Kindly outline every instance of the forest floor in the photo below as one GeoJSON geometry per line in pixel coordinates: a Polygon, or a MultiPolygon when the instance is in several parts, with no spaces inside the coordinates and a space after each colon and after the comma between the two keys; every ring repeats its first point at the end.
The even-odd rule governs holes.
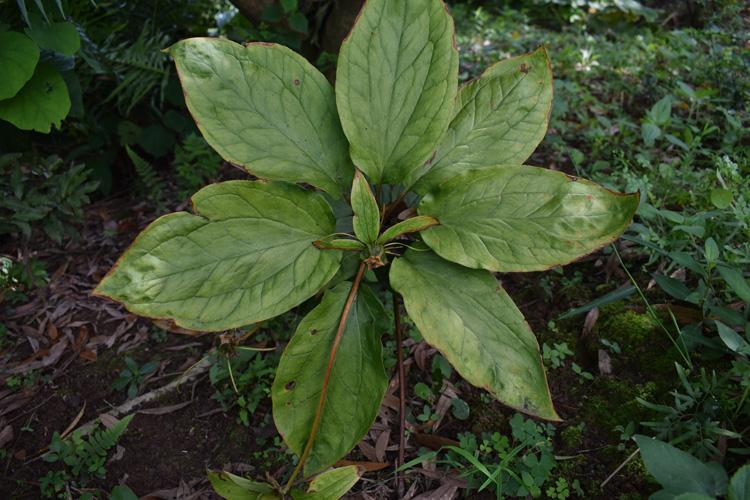
{"type": "MultiPolygon", "coordinates": [[[[281,478],[289,461],[271,420],[268,393],[272,378],[261,372],[272,370],[279,355],[260,353],[254,366],[241,366],[235,376],[248,378],[253,408],[244,425],[239,414],[244,404],[228,390],[226,376],[213,381],[208,369],[221,371],[233,356],[231,343],[244,332],[199,335],[134,316],[115,303],[90,295],[93,288],[141,228],[158,214],[146,204],[132,206],[117,198],[90,206],[80,239],[59,250],[36,249],[32,254],[53,269],[47,286],[37,288],[27,301],[5,320],[9,330],[20,333],[1,360],[6,388],[0,392],[0,413],[4,453],[0,489],[9,498],[38,498],[43,477],[61,465],[43,460],[55,433],[65,434],[98,417],[111,426],[120,405],[130,401],[126,391],[113,388],[129,356],[139,367],[152,362],[157,365],[138,386],[138,395],[148,394],[186,375],[188,382],[134,409],[136,415],[105,465],[106,479],[93,479],[88,487],[108,491],[116,484],[125,483],[138,494],[158,498],[203,498],[211,495],[205,472],[211,468],[262,476],[266,471],[281,478]]],[[[581,370],[551,369],[549,379],[554,401],[564,422],[555,428],[541,425],[542,435],[553,439],[558,460],[557,476],[588,485],[601,484],[628,455],[611,447],[613,414],[631,404],[633,389],[655,384],[656,375],[639,353],[609,354],[596,347],[599,336],[629,347],[655,331],[636,306],[612,310],[603,320],[586,313],[557,323],[558,316],[595,295],[594,289],[615,289],[628,283],[611,253],[591,255],[565,271],[573,280],[551,301],[543,273],[503,276],[503,282],[545,345],[565,342],[581,370]],[[641,329],[635,334],[629,322],[641,329]],[[642,363],[625,363],[641,357],[642,363]],[[606,332],[597,325],[608,324],[606,332]]],[[[509,433],[512,412],[461,380],[410,326],[406,342],[409,416],[407,461],[428,449],[459,444],[463,432],[481,436],[509,433]],[[468,416],[451,410],[456,397],[468,405],[468,416]],[[415,392],[415,385],[428,385],[431,396],[415,392]]],[[[376,423],[365,440],[347,458],[371,469],[354,495],[364,498],[388,498],[396,489],[393,466],[398,447],[397,379],[393,379],[376,423]]],[[[410,496],[443,488],[461,488],[466,482],[457,471],[424,463],[404,474],[410,496]]],[[[263,326],[245,341],[254,346],[283,348],[302,314],[293,312],[263,326]]],[[[610,481],[600,494],[638,492],[644,487],[643,470],[625,468],[610,481]]],[[[395,357],[392,331],[384,339],[391,368],[395,357]]],[[[669,350],[662,337],[648,338],[649,349],[669,350]]]]}

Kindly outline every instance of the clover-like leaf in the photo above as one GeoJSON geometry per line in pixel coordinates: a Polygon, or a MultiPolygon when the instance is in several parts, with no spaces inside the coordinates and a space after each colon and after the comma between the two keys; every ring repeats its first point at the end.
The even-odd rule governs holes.
{"type": "Polygon", "coordinates": [[[366,178],[357,170],[354,177],[351,193],[351,203],[354,215],[353,218],[353,228],[356,236],[361,241],[369,244],[375,242],[378,236],[381,224],[379,207],[366,178]]]}
{"type": "Polygon", "coordinates": [[[356,465],[351,465],[333,469],[322,473],[317,476],[310,482],[307,492],[300,492],[293,490],[292,495],[293,500],[337,500],[344,496],[358,481],[361,475],[361,472],[356,465]]]}
{"type": "Polygon", "coordinates": [[[399,183],[413,170],[421,165],[431,156],[445,132],[450,121],[457,89],[458,54],[454,44],[453,22],[442,0],[367,0],[352,31],[342,45],[338,62],[336,82],[336,100],[343,128],[350,143],[350,154],[356,165],[375,183],[399,183]]]}
{"type": "Polygon", "coordinates": [[[52,66],[46,63],[39,63],[36,67],[32,77],[14,97],[0,101],[0,119],[4,119],[20,129],[49,133],[53,125],[59,128],[62,121],[67,115],[71,107],[71,103],[66,84],[59,72],[52,66]]]}
{"type": "Polygon", "coordinates": [[[386,313],[375,295],[365,286],[361,287],[350,310],[330,374],[330,378],[326,380],[329,358],[339,324],[352,283],[344,282],[327,291],[321,303],[302,320],[281,358],[272,389],[273,414],[277,429],[291,450],[301,456],[308,440],[316,413],[322,411],[320,426],[305,465],[305,474],[313,474],[326,468],[347,454],[365,435],[376,417],[388,383],[383,364],[380,337],[387,330],[386,313]],[[328,383],[325,405],[321,410],[318,405],[322,389],[328,383]]]}
{"type": "Polygon", "coordinates": [[[332,211],[322,196],[290,184],[246,181],[231,181],[207,186],[193,196],[195,215],[180,211],[161,217],[145,229],[95,290],[95,294],[107,296],[124,303],[132,311],[143,316],[173,319],[180,326],[194,330],[217,331],[245,325],[273,317],[290,309],[313,295],[331,279],[339,268],[341,253],[337,251],[321,251],[312,243],[333,232],[335,223],[332,211]]]}
{"type": "Polygon", "coordinates": [[[536,271],[568,263],[616,239],[629,225],[638,206],[639,195],[615,193],[584,179],[574,178],[559,172],[528,166],[497,166],[490,168],[468,170],[446,181],[422,199],[418,209],[419,213],[437,218],[441,223],[420,233],[428,245],[444,258],[468,267],[500,272],[536,271]]]}
{"type": "Polygon", "coordinates": [[[7,31],[0,33],[0,66],[3,70],[3,75],[0,79],[0,100],[8,99],[16,95],[32,76],[40,55],[39,47],[26,36],[17,32],[7,31]]]}
{"type": "Polygon", "coordinates": [[[224,39],[194,38],[178,42],[168,50],[175,61],[189,109],[207,142],[226,160],[243,166],[256,175],[268,179],[308,183],[325,190],[336,198],[349,189],[353,174],[353,167],[348,156],[348,145],[338,119],[333,88],[321,73],[302,57],[286,47],[265,43],[253,43],[243,46],[224,39]]]}
{"type": "Polygon", "coordinates": [[[414,322],[427,343],[438,349],[465,379],[472,384],[487,390],[503,403],[521,412],[551,420],[559,419],[553,407],[537,342],[522,314],[491,273],[483,270],[473,270],[447,261],[433,253],[410,250],[393,262],[390,273],[391,287],[402,295],[408,315],[414,322]]]}
{"type": "Polygon", "coordinates": [[[422,195],[443,181],[469,168],[478,168],[490,165],[520,165],[525,162],[544,137],[547,129],[553,96],[552,73],[549,59],[545,50],[541,48],[532,53],[504,60],[490,67],[478,78],[467,83],[460,90],[453,120],[433,159],[423,168],[427,173],[413,188],[422,195]]]}

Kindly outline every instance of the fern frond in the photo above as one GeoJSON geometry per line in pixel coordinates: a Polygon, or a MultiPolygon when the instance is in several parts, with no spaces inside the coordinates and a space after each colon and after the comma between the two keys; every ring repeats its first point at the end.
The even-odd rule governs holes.
{"type": "Polygon", "coordinates": [[[135,42],[126,41],[112,46],[112,36],[104,46],[110,46],[102,52],[106,55],[107,61],[118,80],[118,84],[105,100],[105,104],[115,98],[119,109],[127,115],[142,99],[158,90],[158,105],[163,102],[165,89],[169,80],[170,68],[167,55],[160,51],[169,45],[169,35],[155,31],[150,22],[146,22],[135,42]]]}
{"type": "Polygon", "coordinates": [[[162,197],[165,187],[164,181],[149,162],[140,156],[127,145],[126,150],[128,156],[132,162],[142,188],[146,196],[151,200],[158,201],[162,197]]]}

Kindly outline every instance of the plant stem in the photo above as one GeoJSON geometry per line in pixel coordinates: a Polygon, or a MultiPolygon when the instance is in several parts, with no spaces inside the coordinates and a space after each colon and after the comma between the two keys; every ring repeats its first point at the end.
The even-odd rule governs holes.
{"type": "Polygon", "coordinates": [[[327,395],[330,379],[338,348],[345,329],[346,323],[353,303],[355,299],[367,265],[363,261],[359,268],[343,309],[334,340],[332,345],[325,376],[315,416],[311,427],[310,434],[307,441],[298,463],[282,491],[283,495],[288,492],[297,476],[301,470],[312,449],[313,443],[318,432],[327,395]]]}
{"type": "Polygon", "coordinates": [[[404,494],[404,484],[403,477],[398,470],[405,462],[405,379],[403,359],[402,332],[400,310],[400,300],[399,295],[394,293],[393,297],[394,319],[394,325],[396,337],[396,341],[399,391],[399,448],[396,476],[399,498],[403,498],[404,494]]]}

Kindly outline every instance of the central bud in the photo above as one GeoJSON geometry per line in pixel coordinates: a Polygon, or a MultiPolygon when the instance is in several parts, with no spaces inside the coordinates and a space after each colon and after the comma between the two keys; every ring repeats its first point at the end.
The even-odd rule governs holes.
{"type": "Polygon", "coordinates": [[[365,259],[365,263],[367,264],[370,269],[384,266],[387,263],[385,255],[385,250],[384,246],[376,244],[368,245],[368,252],[369,256],[365,259]]]}

